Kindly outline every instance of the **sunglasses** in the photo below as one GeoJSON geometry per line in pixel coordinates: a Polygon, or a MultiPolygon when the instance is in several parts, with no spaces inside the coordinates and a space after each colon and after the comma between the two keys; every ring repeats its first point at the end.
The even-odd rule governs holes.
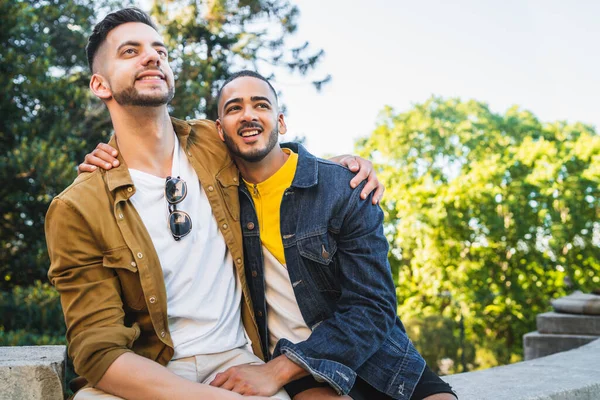
{"type": "Polygon", "coordinates": [[[179,177],[175,178],[169,176],[166,178],[165,191],[165,196],[168,203],[169,214],[168,221],[169,226],[174,239],[177,241],[191,232],[192,226],[192,221],[190,216],[185,212],[177,209],[177,204],[184,200],[187,194],[187,186],[185,181],[179,177]]]}

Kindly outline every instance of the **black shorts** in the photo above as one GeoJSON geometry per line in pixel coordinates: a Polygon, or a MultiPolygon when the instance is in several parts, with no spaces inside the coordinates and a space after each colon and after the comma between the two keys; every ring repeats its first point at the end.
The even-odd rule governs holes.
{"type": "MultiPolygon", "coordinates": [[[[456,397],[449,384],[445,382],[426,365],[425,369],[414,390],[411,400],[420,400],[429,396],[440,393],[448,393],[452,394],[456,397]]],[[[357,376],[355,383],[348,395],[355,400],[389,400],[391,397],[375,389],[366,382],[357,376]]],[[[310,375],[289,383],[285,388],[288,393],[292,398],[303,391],[314,388],[323,387],[329,387],[328,383],[318,382],[310,375]]]]}

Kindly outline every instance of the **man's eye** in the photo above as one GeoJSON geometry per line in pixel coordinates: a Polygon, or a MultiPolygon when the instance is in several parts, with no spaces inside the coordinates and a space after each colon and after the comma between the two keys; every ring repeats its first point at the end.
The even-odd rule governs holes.
{"type": "Polygon", "coordinates": [[[126,49],[123,53],[124,54],[135,54],[135,50],[131,48],[130,49],[126,49]]]}
{"type": "Polygon", "coordinates": [[[225,111],[228,113],[234,111],[236,111],[240,109],[240,106],[233,106],[229,108],[225,111]]]}
{"type": "Polygon", "coordinates": [[[265,103],[260,103],[256,106],[260,108],[270,109],[270,108],[269,104],[265,103]]]}
{"type": "Polygon", "coordinates": [[[168,53],[164,50],[159,50],[157,51],[161,56],[166,57],[168,56],[168,53]]]}

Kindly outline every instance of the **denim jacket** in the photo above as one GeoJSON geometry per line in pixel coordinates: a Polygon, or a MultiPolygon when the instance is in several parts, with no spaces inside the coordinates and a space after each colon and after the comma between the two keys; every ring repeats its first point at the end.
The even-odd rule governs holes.
{"type": "MultiPolygon", "coordinates": [[[[387,257],[388,245],[382,228],[383,213],[379,206],[372,205],[370,197],[365,200],[360,199],[361,188],[351,189],[349,182],[355,175],[342,166],[314,157],[298,144],[298,164],[292,184],[284,193],[280,209],[280,226],[287,268],[301,313],[312,334],[307,340],[295,344],[283,338],[277,344],[272,357],[283,354],[310,372],[317,380],[327,382],[340,394],[348,394],[358,375],[373,387],[395,399],[409,399],[424,369],[425,362],[410,341],[400,320],[396,315],[397,305],[394,286],[387,257]]],[[[253,202],[245,185],[240,185],[240,202],[246,271],[264,352],[269,353],[262,249],[257,218],[253,202]]]]}

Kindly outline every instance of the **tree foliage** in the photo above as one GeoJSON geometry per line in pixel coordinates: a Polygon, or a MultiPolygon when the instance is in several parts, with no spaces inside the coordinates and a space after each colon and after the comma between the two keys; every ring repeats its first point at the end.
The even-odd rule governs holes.
{"type": "MultiPolygon", "coordinates": [[[[274,79],[276,73],[285,70],[308,76],[324,55],[323,50],[311,50],[309,43],[305,42],[300,46],[289,48],[287,38],[296,31],[299,9],[288,0],[184,0],[175,2],[153,1],[152,14],[165,29],[163,33],[168,42],[172,64],[176,78],[176,95],[172,103],[173,115],[184,117],[217,119],[217,89],[231,73],[246,68],[258,71],[274,79]]],[[[317,89],[331,78],[326,76],[319,79],[314,79],[313,83],[317,89]]]]}
{"type": "Polygon", "coordinates": [[[93,144],[108,134],[107,115],[102,105],[92,101],[87,88],[88,80],[84,50],[87,34],[90,30],[94,14],[107,3],[70,0],[36,1],[30,0],[0,0],[1,29],[0,36],[0,84],[3,88],[0,100],[2,115],[0,119],[0,208],[2,212],[0,222],[0,287],[32,283],[34,279],[44,278],[49,263],[43,233],[43,222],[49,201],[75,178],[75,160],[82,160],[89,139],[93,144]]]}
{"type": "MultiPolygon", "coordinates": [[[[564,122],[542,123],[532,113],[513,107],[504,114],[493,114],[485,104],[474,101],[462,102],[456,99],[432,98],[402,114],[387,108],[382,112],[376,129],[371,136],[356,143],[359,153],[376,161],[380,177],[387,186],[387,192],[382,204],[386,215],[386,231],[391,244],[390,260],[397,280],[400,316],[417,324],[429,315],[453,319],[455,328],[449,332],[462,350],[466,368],[483,367],[515,361],[522,355],[522,334],[535,329],[535,315],[549,308],[549,300],[575,289],[590,291],[600,285],[600,137],[591,126],[564,122]],[[465,339],[461,341],[458,322],[463,316],[465,339]],[[469,350],[467,344],[475,344],[476,352],[469,350]]],[[[430,363],[434,365],[445,355],[431,355],[430,363]]],[[[455,358],[456,371],[463,369],[455,358]]],[[[423,350],[429,343],[418,343],[423,350]]]]}

